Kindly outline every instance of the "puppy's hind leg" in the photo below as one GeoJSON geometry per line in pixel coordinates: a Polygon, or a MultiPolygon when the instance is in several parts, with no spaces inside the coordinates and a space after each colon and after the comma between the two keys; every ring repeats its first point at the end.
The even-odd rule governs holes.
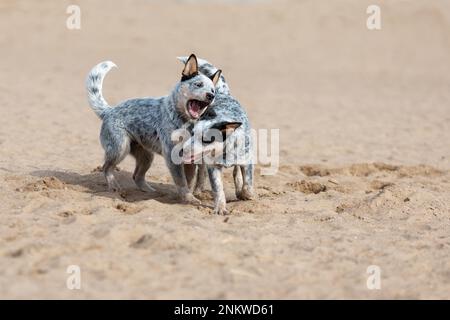
{"type": "Polygon", "coordinates": [[[240,199],[240,196],[242,192],[243,182],[242,174],[240,166],[234,166],[233,171],[233,176],[235,188],[235,193],[237,198],[240,199]]]}
{"type": "Polygon", "coordinates": [[[214,213],[221,215],[227,214],[226,205],[226,200],[223,186],[222,175],[222,169],[219,167],[208,167],[208,173],[211,185],[212,190],[214,195],[214,203],[215,201],[214,213]]]}
{"type": "Polygon", "coordinates": [[[115,168],[125,157],[129,153],[130,149],[130,141],[128,135],[123,131],[110,131],[106,128],[102,128],[101,137],[101,142],[105,150],[105,161],[102,169],[108,184],[109,191],[116,192],[121,190],[120,186],[113,174],[115,168]]]}
{"type": "Polygon", "coordinates": [[[121,188],[119,184],[113,174],[114,169],[116,166],[118,162],[113,158],[108,158],[108,156],[105,157],[107,158],[103,166],[103,170],[108,186],[108,190],[111,192],[117,192],[121,190],[121,188]]]}
{"type": "Polygon", "coordinates": [[[241,191],[237,194],[237,198],[241,200],[250,200],[254,198],[253,182],[253,178],[254,172],[253,164],[248,164],[250,165],[241,166],[239,167],[242,174],[243,181],[243,185],[241,191]]]}
{"type": "Polygon", "coordinates": [[[148,170],[153,162],[154,154],[151,152],[147,151],[140,146],[132,142],[130,153],[135,157],[136,161],[136,165],[135,170],[133,175],[133,179],[138,188],[142,191],[149,192],[155,191],[155,189],[148,184],[145,179],[145,175],[148,170]]]}

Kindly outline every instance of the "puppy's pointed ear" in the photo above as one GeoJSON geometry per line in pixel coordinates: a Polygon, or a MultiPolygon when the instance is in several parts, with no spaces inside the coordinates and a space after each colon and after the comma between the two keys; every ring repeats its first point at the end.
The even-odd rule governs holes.
{"type": "Polygon", "coordinates": [[[229,122],[225,124],[222,128],[222,130],[226,130],[227,132],[229,131],[233,131],[240,127],[243,124],[240,122],[229,122]]]}
{"type": "Polygon", "coordinates": [[[218,82],[220,78],[222,71],[222,70],[218,69],[220,70],[218,70],[211,76],[210,77],[210,78],[214,85],[215,86],[218,82]]]}
{"type": "Polygon", "coordinates": [[[224,137],[224,141],[226,136],[234,132],[237,128],[241,126],[243,124],[240,122],[221,122],[216,124],[211,128],[213,128],[221,131],[224,137]]]}
{"type": "Polygon", "coordinates": [[[183,77],[191,77],[197,74],[198,74],[198,64],[196,56],[193,54],[191,54],[187,60],[185,64],[184,68],[182,72],[183,77]]]}

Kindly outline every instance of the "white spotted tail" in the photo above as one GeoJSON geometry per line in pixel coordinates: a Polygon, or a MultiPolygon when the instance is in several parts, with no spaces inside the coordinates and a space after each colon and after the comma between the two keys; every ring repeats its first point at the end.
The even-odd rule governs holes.
{"type": "Polygon", "coordinates": [[[86,85],[88,100],[89,104],[97,115],[102,119],[104,113],[110,106],[105,100],[102,94],[102,87],[105,76],[113,67],[117,67],[113,62],[109,61],[105,61],[96,65],[90,72],[87,77],[86,81],[86,85]]]}

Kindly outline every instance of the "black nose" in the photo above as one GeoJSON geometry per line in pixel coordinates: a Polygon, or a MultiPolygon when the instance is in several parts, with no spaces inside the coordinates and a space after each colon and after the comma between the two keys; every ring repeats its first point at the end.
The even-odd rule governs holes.
{"type": "Polygon", "coordinates": [[[215,95],[211,93],[206,93],[206,98],[208,101],[212,101],[214,99],[215,95]]]}

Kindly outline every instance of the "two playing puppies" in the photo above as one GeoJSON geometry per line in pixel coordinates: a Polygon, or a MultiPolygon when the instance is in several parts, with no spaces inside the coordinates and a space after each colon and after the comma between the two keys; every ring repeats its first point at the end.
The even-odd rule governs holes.
{"type": "MultiPolygon", "coordinates": [[[[220,70],[200,58],[200,65],[194,54],[184,59],[184,66],[181,78],[168,95],[157,98],[140,98],[127,100],[114,107],[109,106],[102,94],[102,86],[105,75],[114,65],[111,61],[103,62],[94,67],[89,74],[86,82],[89,104],[102,121],[100,140],[105,153],[105,159],[103,170],[110,191],[120,191],[120,186],[113,174],[114,168],[130,153],[136,160],[136,166],[132,177],[138,188],[144,191],[155,190],[145,181],[145,175],[152,163],[155,153],[162,155],[173,179],[182,202],[196,204],[201,203],[193,194],[193,181],[196,180],[198,188],[203,188],[206,170],[208,172],[215,199],[215,213],[226,213],[223,186],[218,182],[222,167],[230,165],[222,162],[207,165],[192,163],[191,159],[184,158],[182,163],[172,162],[172,153],[177,143],[172,138],[173,132],[181,129],[194,131],[206,128],[205,123],[212,124],[216,129],[229,133],[224,137],[233,136],[229,131],[251,130],[245,112],[236,100],[232,98],[220,70]],[[230,114],[222,111],[231,103],[239,106],[230,114]],[[245,124],[238,119],[242,112],[245,124]],[[201,119],[205,113],[206,119],[201,119]]],[[[240,176],[235,179],[235,185],[240,188],[236,192],[240,195],[244,192],[246,196],[240,198],[252,198],[253,165],[249,162],[241,172],[240,176]]]]}

